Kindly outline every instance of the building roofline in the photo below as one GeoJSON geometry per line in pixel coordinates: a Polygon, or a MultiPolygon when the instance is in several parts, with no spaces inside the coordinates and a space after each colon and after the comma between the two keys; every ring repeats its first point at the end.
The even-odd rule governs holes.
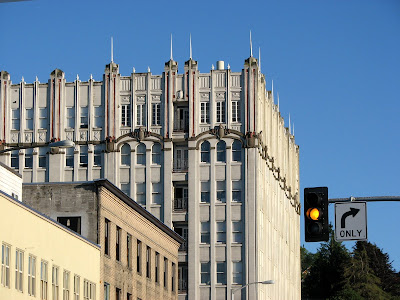
{"type": "Polygon", "coordinates": [[[22,178],[22,174],[19,173],[12,168],[11,168],[5,164],[1,162],[0,161],[0,166],[3,167],[15,175],[21,178],[22,178]]]}

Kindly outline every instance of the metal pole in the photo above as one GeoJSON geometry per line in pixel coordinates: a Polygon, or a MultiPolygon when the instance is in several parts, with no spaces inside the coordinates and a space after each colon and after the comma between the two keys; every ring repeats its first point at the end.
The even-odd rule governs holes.
{"type": "Polygon", "coordinates": [[[355,202],[359,201],[368,202],[374,202],[387,201],[389,202],[400,201],[400,196],[374,196],[372,197],[360,197],[340,198],[335,198],[329,199],[329,203],[344,202],[355,202]]]}

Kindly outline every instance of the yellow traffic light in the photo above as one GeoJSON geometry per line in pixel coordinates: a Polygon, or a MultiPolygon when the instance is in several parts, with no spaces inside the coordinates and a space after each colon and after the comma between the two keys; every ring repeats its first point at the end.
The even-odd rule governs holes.
{"type": "Polygon", "coordinates": [[[320,212],[318,208],[311,208],[309,209],[308,209],[307,213],[307,217],[315,221],[319,219],[320,215],[320,212]]]}

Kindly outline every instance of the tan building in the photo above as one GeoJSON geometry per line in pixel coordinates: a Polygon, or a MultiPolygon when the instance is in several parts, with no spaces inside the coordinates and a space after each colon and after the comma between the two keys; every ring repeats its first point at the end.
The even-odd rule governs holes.
{"type": "Polygon", "coordinates": [[[100,247],[51,219],[30,208],[25,204],[10,196],[0,190],[0,239],[1,247],[0,300],[39,299],[88,299],[93,300],[100,299],[100,247]]]}
{"type": "Polygon", "coordinates": [[[113,300],[132,299],[178,299],[178,249],[184,240],[178,235],[107,180],[102,179],[92,182],[24,184],[23,191],[24,201],[32,205],[45,214],[57,220],[91,240],[101,245],[101,278],[104,288],[101,292],[101,299],[113,300]]]}

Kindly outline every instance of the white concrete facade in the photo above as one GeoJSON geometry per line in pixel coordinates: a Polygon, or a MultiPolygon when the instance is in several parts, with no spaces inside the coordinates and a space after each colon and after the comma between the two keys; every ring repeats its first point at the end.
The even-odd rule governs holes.
{"type": "Polygon", "coordinates": [[[18,170],[23,176],[24,182],[54,182],[83,181],[107,178],[152,213],[187,239],[179,256],[179,299],[231,299],[231,289],[251,282],[273,279],[277,283],[269,286],[252,286],[245,291],[235,293],[237,299],[300,299],[300,284],[299,149],[274,102],[272,93],[266,90],[264,75],[260,73],[257,60],[251,57],[246,60],[242,72],[234,72],[229,69],[212,70],[208,73],[199,73],[196,61],[190,59],[184,64],[184,74],[178,74],[178,63],[172,60],[166,62],[164,74],[133,73],[129,76],[120,76],[118,64],[107,64],[102,82],[94,80],[67,82],[62,71],[57,69],[52,72],[47,83],[41,82],[12,84],[8,72],[0,72],[0,150],[19,145],[34,146],[54,140],[73,140],[76,144],[75,149],[65,149],[54,155],[45,147],[0,155],[0,161],[18,170]]]}

